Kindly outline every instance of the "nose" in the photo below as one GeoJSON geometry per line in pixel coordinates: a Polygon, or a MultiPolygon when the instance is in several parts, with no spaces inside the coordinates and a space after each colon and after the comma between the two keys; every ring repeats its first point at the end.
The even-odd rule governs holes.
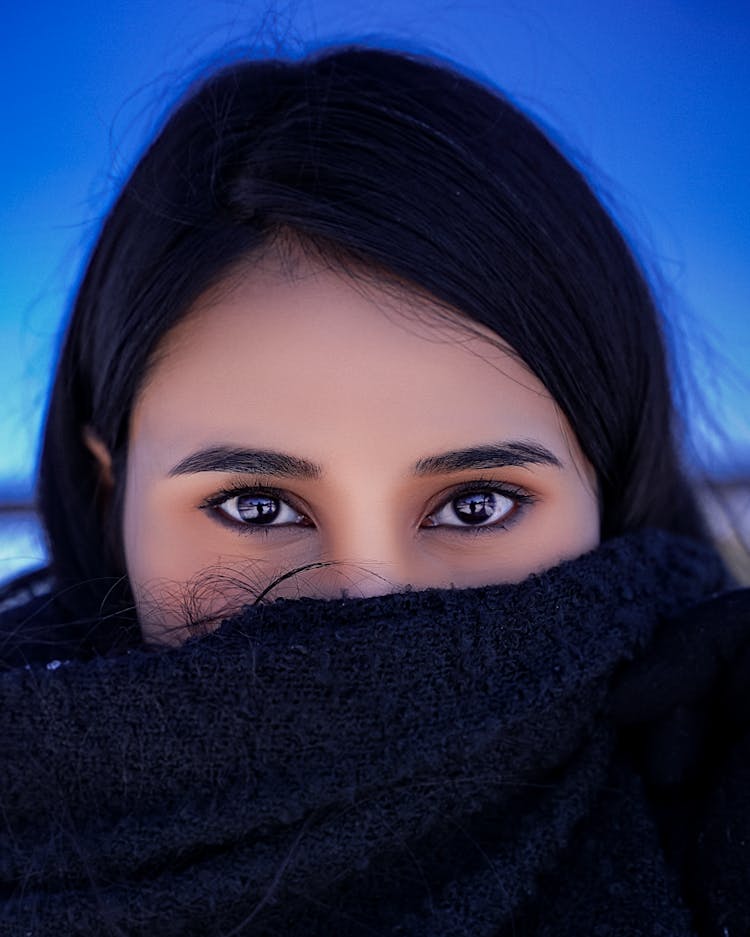
{"type": "Polygon", "coordinates": [[[397,525],[367,518],[359,525],[353,525],[350,517],[345,525],[321,530],[319,553],[273,589],[274,597],[284,596],[329,598],[346,597],[369,597],[403,591],[413,584],[417,571],[412,538],[397,525]]]}
{"type": "Polygon", "coordinates": [[[339,595],[343,592],[352,597],[376,596],[404,590],[413,580],[417,571],[417,555],[412,531],[408,529],[403,516],[388,507],[385,497],[380,503],[350,505],[347,513],[341,516],[340,523],[333,523],[324,531],[321,541],[321,560],[329,564],[325,567],[324,584],[329,596],[339,595]]]}
{"type": "Polygon", "coordinates": [[[275,577],[273,582],[265,586],[263,592],[266,599],[307,597],[328,599],[344,597],[353,598],[369,597],[403,591],[412,586],[409,577],[400,573],[393,565],[375,561],[357,562],[329,559],[322,559],[297,566],[275,577]]]}
{"type": "Polygon", "coordinates": [[[402,591],[410,585],[407,575],[403,574],[392,564],[374,560],[355,562],[340,560],[330,560],[320,569],[320,573],[316,578],[316,595],[327,598],[333,598],[343,596],[355,598],[360,597],[369,597],[402,591]]]}

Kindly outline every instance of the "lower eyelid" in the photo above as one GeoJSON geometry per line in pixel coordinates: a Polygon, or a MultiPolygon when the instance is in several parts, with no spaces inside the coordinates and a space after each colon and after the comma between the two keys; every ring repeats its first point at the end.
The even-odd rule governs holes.
{"type": "Polygon", "coordinates": [[[439,530],[449,535],[454,534],[458,536],[465,536],[469,535],[478,536],[497,534],[508,531],[523,519],[525,505],[521,505],[512,511],[505,517],[495,523],[482,525],[456,525],[433,528],[433,530],[439,530]]]}
{"type": "Polygon", "coordinates": [[[216,507],[208,509],[214,520],[226,527],[233,532],[242,536],[271,536],[298,535],[302,532],[310,532],[316,529],[312,523],[306,524],[288,524],[267,525],[244,523],[236,520],[216,507]]]}

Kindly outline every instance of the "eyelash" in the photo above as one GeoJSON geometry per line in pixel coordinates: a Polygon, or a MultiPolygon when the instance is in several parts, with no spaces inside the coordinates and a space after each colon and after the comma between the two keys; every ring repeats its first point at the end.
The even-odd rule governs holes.
{"type": "Polygon", "coordinates": [[[522,487],[487,479],[480,478],[460,485],[440,494],[438,499],[428,513],[428,517],[434,515],[454,501],[466,495],[481,493],[493,493],[514,502],[514,506],[504,519],[493,524],[463,525],[442,525],[423,527],[426,531],[439,531],[444,535],[468,536],[467,535],[479,536],[509,529],[519,521],[528,507],[535,503],[537,498],[522,487]]]}
{"type": "MultiPolygon", "coordinates": [[[[513,501],[515,506],[506,518],[493,524],[461,525],[439,525],[420,527],[426,531],[438,531],[450,535],[479,535],[509,529],[518,521],[528,507],[536,502],[537,498],[521,487],[491,480],[476,479],[442,493],[425,517],[432,516],[462,496],[479,493],[493,493],[513,501]]],[[[221,506],[230,499],[245,496],[263,496],[282,502],[304,517],[306,513],[299,507],[286,491],[265,485],[248,485],[246,480],[226,487],[207,498],[199,505],[200,509],[209,511],[220,522],[243,534],[267,536],[274,532],[296,526],[291,524],[257,525],[237,521],[221,510],[221,506]]]]}

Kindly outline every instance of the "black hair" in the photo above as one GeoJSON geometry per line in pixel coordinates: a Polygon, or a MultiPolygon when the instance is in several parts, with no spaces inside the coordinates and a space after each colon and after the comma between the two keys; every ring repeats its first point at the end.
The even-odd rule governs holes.
{"type": "Polygon", "coordinates": [[[60,357],[48,409],[38,481],[39,505],[49,540],[51,578],[60,591],[74,584],[78,614],[96,614],[107,591],[125,576],[119,533],[120,496],[107,502],[98,465],[83,439],[87,427],[110,449],[119,493],[126,470],[129,420],[134,400],[159,343],[198,297],[233,266],[286,231],[328,256],[389,275],[457,311],[466,321],[490,327],[544,383],[567,418],[599,481],[602,539],[649,525],[700,539],[709,539],[679,457],[679,436],[662,325],[649,285],[629,246],[582,175],[528,116],[497,92],[443,62],[426,57],[355,46],[328,48],[300,60],[239,61],[202,79],[172,113],[135,168],[108,215],[80,285],[60,357]]]}

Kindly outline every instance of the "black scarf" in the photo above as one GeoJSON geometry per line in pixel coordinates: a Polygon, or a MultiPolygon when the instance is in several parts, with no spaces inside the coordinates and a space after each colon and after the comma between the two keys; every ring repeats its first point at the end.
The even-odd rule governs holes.
{"type": "MultiPolygon", "coordinates": [[[[627,536],[519,584],[462,590],[426,590],[362,599],[280,601],[247,609],[215,632],[176,649],[15,669],[0,677],[0,934],[59,937],[63,935],[398,935],[421,937],[693,935],[697,932],[723,935],[716,895],[689,895],[690,845],[680,839],[683,820],[703,795],[705,744],[696,742],[711,705],[700,702],[714,684],[723,658],[736,653],[746,628],[663,623],[722,587],[724,573],[712,552],[695,544],[655,532],[627,536]],[[680,791],[682,813],[670,821],[667,790],[680,791]]],[[[749,922],[747,905],[734,911],[738,922],[749,922]]],[[[702,841],[706,869],[716,856],[702,841]]]]}

